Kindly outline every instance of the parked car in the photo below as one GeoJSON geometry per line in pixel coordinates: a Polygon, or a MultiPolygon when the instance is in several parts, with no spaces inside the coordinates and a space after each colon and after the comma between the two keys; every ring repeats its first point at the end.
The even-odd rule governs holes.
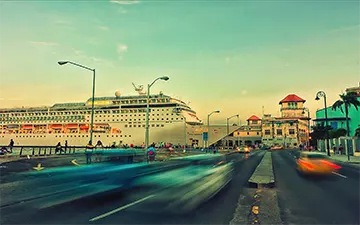
{"type": "Polygon", "coordinates": [[[270,148],[272,149],[270,150],[280,150],[285,148],[282,146],[274,146],[270,148]]]}

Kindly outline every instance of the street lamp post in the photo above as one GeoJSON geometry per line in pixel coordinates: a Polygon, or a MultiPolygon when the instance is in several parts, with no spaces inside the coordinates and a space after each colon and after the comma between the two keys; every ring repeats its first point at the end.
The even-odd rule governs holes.
{"type": "MultiPolygon", "coordinates": [[[[232,118],[237,117],[239,122],[239,114],[235,114],[237,115],[234,115],[230,117],[227,118],[227,135],[229,135],[229,120],[232,118]]],[[[227,140],[227,145],[229,148],[229,140],[227,140]]]]}
{"type": "Polygon", "coordinates": [[[93,142],[93,130],[94,112],[94,104],[95,86],[95,69],[90,68],[70,61],[59,61],[58,63],[59,65],[72,64],[72,65],[80,67],[84,69],[89,70],[93,72],[92,96],[92,104],[91,115],[90,132],[90,139],[88,144],[91,146],[92,146],[93,142]]]}
{"type": "Polygon", "coordinates": [[[210,116],[214,113],[220,113],[220,110],[216,110],[212,112],[209,114],[208,113],[207,124],[208,134],[208,138],[206,146],[208,149],[209,145],[209,135],[210,131],[209,133],[210,124],[210,120],[209,122],[210,116]]]}
{"type": "Polygon", "coordinates": [[[147,160],[147,150],[149,146],[149,114],[150,108],[149,110],[150,93],[150,89],[152,85],[154,85],[155,82],[159,80],[163,80],[165,81],[169,80],[169,77],[167,76],[157,77],[151,84],[148,84],[147,89],[147,100],[146,115],[146,119],[145,130],[146,128],[145,135],[145,148],[144,152],[145,158],[145,163],[147,160]]]}
{"type": "Polygon", "coordinates": [[[327,130],[328,126],[328,121],[327,106],[326,95],[324,91],[318,91],[316,95],[315,101],[316,100],[320,100],[320,97],[323,97],[324,98],[325,114],[325,119],[326,135],[327,151],[328,156],[330,156],[330,151],[328,129],[327,130]]]}
{"type": "Polygon", "coordinates": [[[305,114],[305,110],[308,114],[308,129],[307,146],[309,149],[310,145],[310,110],[308,108],[304,108],[303,112],[301,113],[304,114],[305,114]]]}

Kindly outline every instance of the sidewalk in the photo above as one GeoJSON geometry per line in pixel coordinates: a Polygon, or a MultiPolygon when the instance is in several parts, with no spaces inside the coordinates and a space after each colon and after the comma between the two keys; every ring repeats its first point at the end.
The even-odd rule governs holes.
{"type": "Polygon", "coordinates": [[[348,157],[349,156],[345,155],[334,154],[332,150],[331,152],[331,159],[341,162],[351,163],[354,164],[358,164],[359,167],[360,165],[360,154],[357,152],[355,152],[354,156],[350,156],[350,160],[349,162],[348,157]]]}

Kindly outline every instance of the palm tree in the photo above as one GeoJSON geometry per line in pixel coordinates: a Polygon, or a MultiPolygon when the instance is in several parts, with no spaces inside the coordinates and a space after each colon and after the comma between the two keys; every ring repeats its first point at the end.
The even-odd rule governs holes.
{"type": "Polygon", "coordinates": [[[355,131],[355,135],[353,136],[357,137],[360,137],[360,127],[358,127],[355,131]]]}
{"type": "Polygon", "coordinates": [[[358,111],[358,106],[360,106],[360,101],[356,98],[358,97],[357,93],[353,92],[349,92],[346,94],[340,94],[340,100],[338,100],[332,105],[332,109],[335,110],[338,108],[340,109],[343,114],[344,112],[342,106],[343,105],[345,106],[346,124],[347,132],[347,136],[350,136],[350,132],[348,114],[348,110],[351,105],[353,105],[358,111]]]}

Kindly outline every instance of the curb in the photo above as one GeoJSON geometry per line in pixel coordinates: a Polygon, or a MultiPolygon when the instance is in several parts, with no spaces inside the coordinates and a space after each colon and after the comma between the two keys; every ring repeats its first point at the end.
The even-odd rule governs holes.
{"type": "Polygon", "coordinates": [[[266,187],[271,188],[275,187],[275,182],[273,170],[272,161],[272,157],[271,152],[266,152],[261,161],[248,181],[249,187],[259,188],[260,187],[266,187]]]}

